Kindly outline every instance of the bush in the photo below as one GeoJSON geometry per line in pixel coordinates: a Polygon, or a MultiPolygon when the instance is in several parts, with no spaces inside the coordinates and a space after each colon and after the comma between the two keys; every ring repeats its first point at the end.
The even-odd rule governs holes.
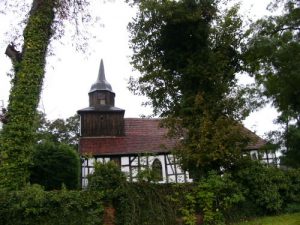
{"type": "Polygon", "coordinates": [[[116,208],[117,218],[116,224],[125,225],[174,225],[176,217],[175,214],[175,208],[172,204],[173,202],[169,200],[169,191],[173,190],[170,188],[163,188],[166,186],[148,182],[144,182],[131,183],[127,182],[124,173],[122,173],[120,169],[112,160],[106,163],[96,163],[94,173],[88,176],[88,190],[99,191],[103,192],[105,201],[105,204],[112,205],[116,208]]]}
{"type": "Polygon", "coordinates": [[[220,175],[214,172],[210,172],[207,178],[204,178],[199,181],[196,192],[196,198],[204,217],[204,224],[225,224],[225,219],[235,206],[239,203],[243,202],[245,199],[239,186],[236,182],[234,182],[229,174],[220,175]]]}
{"type": "Polygon", "coordinates": [[[45,187],[45,190],[56,190],[61,189],[62,185],[64,185],[69,189],[76,189],[79,187],[80,171],[80,160],[78,155],[73,148],[65,144],[55,144],[51,142],[44,142],[36,145],[35,150],[33,157],[33,166],[31,167],[31,171],[30,182],[34,184],[39,184],[45,187]]]}
{"type": "Polygon", "coordinates": [[[300,212],[300,169],[287,169],[289,170],[285,170],[284,173],[287,179],[288,179],[288,183],[287,184],[288,188],[284,194],[283,192],[284,201],[285,203],[284,212],[291,213],[296,212],[300,212]]]}
{"type": "Polygon", "coordinates": [[[91,190],[109,191],[112,190],[117,189],[118,187],[126,182],[126,178],[124,173],[120,170],[119,166],[113,161],[108,161],[110,162],[104,163],[95,162],[94,167],[94,172],[88,176],[88,189],[91,190]]]}
{"type": "Polygon", "coordinates": [[[102,224],[103,211],[102,192],[73,191],[68,191],[64,190],[58,191],[49,191],[51,192],[44,191],[42,187],[38,185],[34,185],[27,187],[22,191],[16,191],[8,192],[0,191],[0,225],[55,225],[97,225],[102,224]]]}
{"type": "MultiPolygon", "coordinates": [[[[117,211],[117,224],[120,225],[172,225],[176,224],[177,209],[179,209],[180,203],[174,200],[175,196],[174,193],[176,192],[173,185],[171,185],[150,183],[146,182],[139,183],[128,183],[124,186],[123,193],[120,197],[116,205],[117,211]]],[[[182,192],[179,194],[183,195],[186,194],[182,192]]]]}
{"type": "Polygon", "coordinates": [[[249,216],[278,213],[283,209],[285,197],[284,196],[288,189],[289,189],[288,180],[284,173],[281,169],[271,166],[264,165],[260,162],[247,159],[243,159],[235,168],[233,172],[233,176],[236,182],[241,185],[245,196],[247,201],[247,205],[243,205],[247,208],[243,211],[251,211],[249,216]]]}

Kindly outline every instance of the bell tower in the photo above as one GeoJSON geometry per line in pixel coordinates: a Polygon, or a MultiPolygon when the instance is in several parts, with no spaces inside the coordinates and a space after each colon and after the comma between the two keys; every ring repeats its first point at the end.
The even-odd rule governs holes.
{"type": "Polygon", "coordinates": [[[97,79],[95,83],[91,86],[91,88],[89,92],[89,106],[92,107],[98,107],[106,105],[113,106],[114,106],[115,93],[112,90],[112,88],[110,84],[106,81],[104,67],[103,61],[101,58],[100,66],[97,79]]]}
{"type": "Polygon", "coordinates": [[[112,90],[111,86],[106,79],[105,75],[104,66],[103,60],[101,59],[99,70],[96,82],[92,85],[88,94],[89,96],[89,107],[79,110],[78,113],[81,119],[81,137],[91,137],[124,136],[124,116],[125,110],[115,107],[115,94],[112,90]]]}

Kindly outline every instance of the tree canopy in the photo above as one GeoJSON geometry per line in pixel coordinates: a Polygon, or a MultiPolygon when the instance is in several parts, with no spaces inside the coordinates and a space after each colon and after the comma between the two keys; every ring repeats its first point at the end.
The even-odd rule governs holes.
{"type": "Polygon", "coordinates": [[[130,42],[133,53],[131,64],[142,74],[138,79],[131,78],[130,87],[133,92],[147,96],[155,114],[166,118],[165,123],[175,134],[184,139],[177,152],[185,168],[196,173],[213,168],[228,167],[241,156],[241,152],[247,141],[239,121],[247,116],[252,106],[246,99],[247,91],[237,84],[236,74],[242,71],[242,46],[245,35],[242,29],[242,21],[238,14],[238,5],[221,12],[218,1],[211,0],[203,1],[188,0],[172,1],[149,1],[145,0],[138,3],[139,11],[136,17],[129,25],[131,36],[130,42]]]}
{"type": "MultiPolygon", "coordinates": [[[[282,162],[295,166],[295,163],[286,163],[296,161],[300,162],[300,138],[299,134],[300,130],[300,46],[299,38],[300,30],[300,8],[299,1],[295,0],[275,0],[269,8],[273,10],[283,9],[280,14],[274,15],[258,20],[250,29],[253,35],[249,40],[245,57],[248,72],[255,76],[258,85],[260,86],[264,93],[280,113],[278,122],[284,124],[285,130],[282,135],[282,140],[285,145],[285,149],[284,154],[290,159],[283,159],[282,162]]],[[[300,166],[299,162],[297,167],[300,166]]]]}
{"type": "Polygon", "coordinates": [[[46,190],[58,190],[62,188],[62,185],[64,185],[69,189],[78,189],[80,182],[80,160],[78,155],[76,151],[70,146],[64,143],[56,143],[49,141],[44,141],[35,145],[33,154],[32,165],[30,168],[30,182],[44,186],[46,190]]]}
{"type": "Polygon", "coordinates": [[[73,148],[75,152],[78,149],[79,135],[80,118],[77,114],[66,119],[63,119],[59,118],[52,121],[47,119],[45,115],[41,112],[39,115],[39,127],[37,131],[37,142],[45,141],[49,141],[55,143],[63,143],[68,145],[73,148]]]}

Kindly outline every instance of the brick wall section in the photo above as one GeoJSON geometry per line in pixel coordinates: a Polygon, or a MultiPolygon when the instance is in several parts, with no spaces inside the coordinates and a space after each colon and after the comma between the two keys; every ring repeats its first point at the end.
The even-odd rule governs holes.
{"type": "Polygon", "coordinates": [[[105,207],[104,210],[103,224],[106,225],[115,225],[115,209],[112,207],[105,207]]]}

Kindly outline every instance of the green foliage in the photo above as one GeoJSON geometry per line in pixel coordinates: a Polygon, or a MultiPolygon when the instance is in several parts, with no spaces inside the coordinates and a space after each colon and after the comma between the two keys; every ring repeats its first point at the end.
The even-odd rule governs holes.
{"type": "Polygon", "coordinates": [[[196,224],[196,205],[197,201],[196,200],[196,196],[193,194],[195,193],[185,193],[184,198],[184,203],[182,207],[180,208],[179,209],[182,216],[182,219],[185,225],[192,225],[196,224]]]}
{"type": "Polygon", "coordinates": [[[287,214],[272,216],[263,217],[249,220],[247,220],[243,222],[237,223],[232,224],[235,225],[295,225],[299,224],[300,218],[300,213],[296,213],[292,214],[287,214]]]}
{"type": "Polygon", "coordinates": [[[7,124],[4,126],[0,141],[0,188],[15,190],[23,187],[29,180],[29,173],[28,169],[32,152],[32,145],[34,141],[36,112],[38,104],[44,76],[45,59],[47,52],[47,47],[52,34],[51,28],[54,18],[54,13],[53,9],[55,4],[54,0],[46,0],[41,3],[37,1],[30,13],[30,16],[23,34],[24,42],[22,52],[22,60],[18,61],[13,61],[15,71],[15,75],[12,81],[12,88],[10,94],[7,116],[8,120],[7,124]]]}
{"type": "Polygon", "coordinates": [[[284,204],[285,202],[284,212],[290,212],[288,213],[295,212],[300,212],[300,170],[298,169],[289,169],[284,171],[284,174],[287,179],[287,184],[286,184],[288,188],[284,194],[284,204]]]}
{"type": "Polygon", "coordinates": [[[50,121],[46,119],[45,115],[41,113],[39,119],[39,125],[37,137],[38,141],[44,140],[53,142],[54,143],[64,143],[69,145],[76,149],[78,148],[79,135],[79,131],[80,119],[79,115],[75,115],[68,118],[64,120],[65,119],[57,119],[53,121],[50,121]]]}
{"type": "Polygon", "coordinates": [[[300,49],[299,38],[300,10],[298,0],[279,0],[272,3],[274,3],[272,9],[274,10],[278,9],[279,4],[275,4],[275,2],[279,2],[284,4],[284,10],[280,9],[281,14],[274,16],[270,16],[260,20],[252,26],[251,31],[253,35],[249,42],[248,52],[246,57],[250,72],[256,76],[258,82],[263,85],[266,96],[270,97],[277,108],[282,112],[290,111],[299,114],[295,117],[299,117],[300,107],[300,94],[299,90],[300,80],[299,66],[300,49]]]}
{"type": "Polygon", "coordinates": [[[300,124],[295,124],[297,125],[290,125],[287,130],[285,138],[286,138],[286,142],[287,150],[286,148],[283,152],[283,156],[281,158],[281,164],[286,166],[289,167],[296,168],[300,168],[300,124]]]}
{"type": "Polygon", "coordinates": [[[236,122],[225,117],[220,117],[215,119],[210,115],[206,114],[201,117],[194,118],[194,125],[189,127],[188,137],[183,140],[181,145],[177,146],[176,153],[179,157],[184,169],[189,171],[192,176],[195,180],[199,180],[202,176],[206,174],[211,170],[219,170],[221,166],[225,169],[229,169],[232,165],[240,160],[242,156],[241,151],[245,147],[249,140],[246,136],[245,130],[243,129],[241,125],[236,122]]]}
{"type": "Polygon", "coordinates": [[[196,197],[201,210],[204,216],[204,224],[225,224],[225,217],[232,212],[232,209],[238,204],[245,201],[242,191],[237,183],[233,180],[229,174],[223,174],[222,176],[213,172],[210,172],[207,178],[204,178],[199,181],[196,192],[196,197]]]}
{"type": "Polygon", "coordinates": [[[69,189],[76,189],[79,187],[80,171],[80,160],[78,155],[75,150],[66,144],[54,143],[45,141],[35,145],[35,150],[33,154],[32,165],[30,169],[31,174],[30,177],[30,182],[44,186],[46,190],[62,189],[61,188],[63,184],[69,189]]]}
{"type": "MultiPolygon", "coordinates": [[[[164,185],[159,185],[143,181],[136,183],[130,183],[126,181],[125,175],[121,172],[119,167],[112,161],[110,161],[104,164],[100,163],[95,163],[95,172],[88,177],[88,191],[100,191],[104,194],[105,204],[112,205],[116,208],[117,218],[117,224],[124,225],[150,225],[152,224],[173,225],[176,217],[175,214],[176,211],[172,201],[169,198],[172,194],[171,188],[167,189],[164,185]]],[[[150,178],[147,174],[146,179],[150,178]]]]}
{"type": "MultiPolygon", "coordinates": [[[[8,46],[17,56],[17,57],[12,54],[6,54],[11,58],[13,66],[14,74],[11,82],[12,86],[10,93],[9,100],[8,111],[5,118],[6,122],[0,140],[0,189],[17,190],[25,186],[29,180],[29,168],[35,139],[37,108],[40,98],[45,70],[46,58],[48,51],[48,46],[53,35],[57,38],[63,34],[64,20],[73,18],[78,25],[78,18],[83,23],[89,20],[85,8],[88,4],[86,0],[73,1],[39,0],[33,0],[31,10],[27,13],[28,17],[25,21],[25,28],[23,32],[23,38],[22,51],[18,52],[14,47],[13,43],[8,46]],[[79,16],[82,11],[85,18],[79,16]]],[[[8,2],[4,1],[4,5],[12,6],[8,2]]]]}
{"type": "Polygon", "coordinates": [[[249,159],[244,159],[246,160],[241,161],[239,165],[236,165],[233,175],[234,180],[239,183],[244,191],[245,198],[247,199],[247,208],[250,208],[254,211],[249,214],[259,214],[277,213],[281,211],[285,203],[285,195],[289,188],[288,183],[288,179],[282,170],[272,166],[269,167],[257,161],[253,161],[249,159]]]}
{"type": "Polygon", "coordinates": [[[137,175],[137,181],[140,182],[157,182],[161,180],[162,179],[161,176],[160,171],[158,171],[154,168],[152,168],[146,167],[139,171],[137,175]]]}
{"type": "Polygon", "coordinates": [[[104,164],[100,163],[95,163],[95,172],[88,177],[88,191],[100,191],[104,194],[105,204],[112,205],[116,208],[116,223],[122,225],[174,225],[176,218],[183,217],[184,224],[193,224],[187,222],[192,220],[195,216],[194,202],[192,202],[193,194],[189,195],[188,191],[193,190],[186,185],[175,185],[157,184],[152,182],[152,178],[156,175],[151,175],[153,171],[145,170],[145,173],[140,174],[140,181],[136,183],[130,183],[126,181],[125,175],[121,172],[119,167],[112,161],[104,164]]]}
{"type": "Polygon", "coordinates": [[[66,191],[66,190],[47,192],[37,185],[35,185],[26,187],[23,191],[12,191],[10,192],[0,191],[0,225],[32,225],[36,224],[45,225],[80,225],[84,224],[89,225],[98,225],[102,223],[103,209],[102,195],[101,192],[73,191],[66,191]]]}
{"type": "Polygon", "coordinates": [[[287,204],[285,208],[284,209],[284,213],[291,213],[300,212],[300,204],[299,202],[297,203],[291,203],[287,204]]]}
{"type": "Polygon", "coordinates": [[[238,159],[242,148],[247,141],[237,122],[247,116],[252,106],[244,95],[248,92],[237,84],[236,74],[242,70],[241,59],[241,46],[244,36],[242,29],[242,22],[238,15],[238,10],[237,6],[221,12],[218,6],[218,1],[211,0],[207,1],[184,0],[176,1],[156,1],[145,0],[137,2],[139,10],[135,19],[128,25],[131,33],[131,47],[134,53],[132,57],[131,63],[141,74],[140,78],[130,80],[130,88],[134,93],[147,96],[154,109],[154,113],[167,119],[164,125],[168,127],[172,134],[180,138],[184,132],[185,138],[177,152],[185,169],[192,171],[199,179],[200,175],[197,171],[203,171],[204,168],[215,169],[229,165],[238,159]]]}
{"type": "Polygon", "coordinates": [[[236,83],[234,74],[240,70],[238,45],[242,38],[241,29],[241,21],[237,14],[237,6],[229,10],[222,15],[218,14],[217,1],[196,1],[192,0],[170,1],[146,1],[139,2],[139,11],[136,18],[129,26],[131,34],[131,46],[134,52],[132,59],[133,66],[141,72],[142,76],[136,80],[132,79],[130,88],[134,91],[149,97],[156,114],[167,115],[178,113],[182,114],[191,113],[195,103],[201,104],[204,100],[205,106],[209,104],[215,109],[224,110],[224,106],[233,100],[228,96],[230,89],[235,87],[236,83]]]}
{"type": "Polygon", "coordinates": [[[111,161],[110,161],[106,163],[100,163],[96,162],[94,166],[95,166],[95,169],[93,174],[89,175],[88,180],[88,190],[95,191],[102,191],[107,201],[112,201],[116,200],[119,196],[123,189],[126,182],[126,178],[124,173],[123,173],[115,162],[111,161]]]}
{"type": "Polygon", "coordinates": [[[253,24],[250,30],[252,36],[247,44],[247,50],[245,56],[245,63],[249,72],[256,78],[257,84],[262,90],[264,95],[270,100],[280,113],[280,116],[277,122],[285,125],[285,130],[281,137],[282,141],[285,145],[285,157],[283,157],[283,161],[286,166],[298,167],[300,159],[299,147],[300,139],[299,133],[300,125],[300,93],[299,89],[300,83],[300,32],[300,9],[299,1],[295,0],[274,0],[270,7],[273,10],[277,10],[276,14],[262,19],[253,24]]]}
{"type": "Polygon", "coordinates": [[[117,205],[116,204],[117,212],[117,224],[124,225],[158,225],[156,224],[165,225],[172,225],[176,224],[176,213],[178,206],[171,198],[173,196],[175,190],[172,185],[168,186],[163,184],[156,184],[143,182],[141,183],[128,183],[123,189],[123,194],[121,195],[117,205]]]}

